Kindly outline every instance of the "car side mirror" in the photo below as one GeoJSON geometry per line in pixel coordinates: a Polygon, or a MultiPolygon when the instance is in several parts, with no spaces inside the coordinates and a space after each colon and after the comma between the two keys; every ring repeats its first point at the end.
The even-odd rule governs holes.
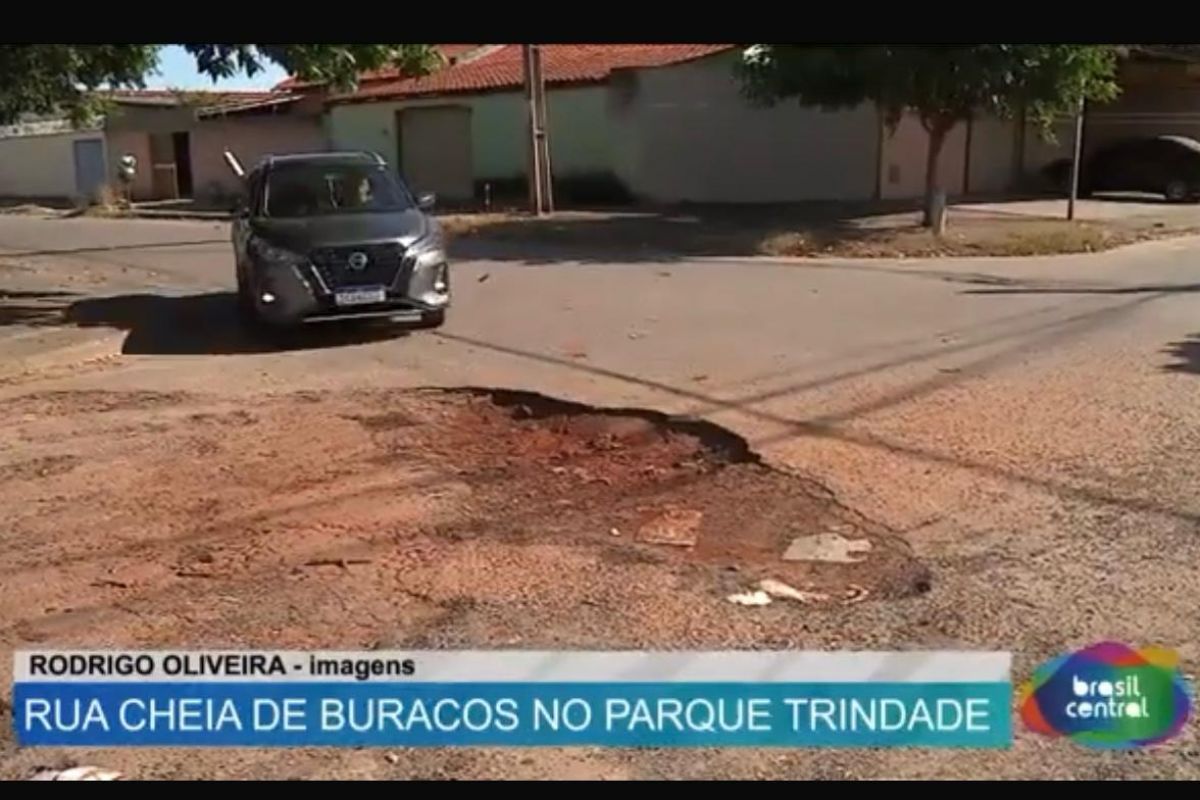
{"type": "Polygon", "coordinates": [[[426,193],[422,193],[417,196],[417,204],[419,209],[423,211],[429,211],[433,210],[436,204],[436,194],[427,192],[426,193]]]}

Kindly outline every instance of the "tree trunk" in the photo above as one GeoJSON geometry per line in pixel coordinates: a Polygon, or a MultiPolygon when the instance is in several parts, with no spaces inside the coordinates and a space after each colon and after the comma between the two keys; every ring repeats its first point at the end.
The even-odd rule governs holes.
{"type": "Polygon", "coordinates": [[[940,121],[935,121],[927,127],[929,139],[926,170],[923,227],[931,227],[935,225],[934,212],[934,206],[935,194],[940,190],[939,171],[939,157],[947,134],[951,128],[940,121]]]}

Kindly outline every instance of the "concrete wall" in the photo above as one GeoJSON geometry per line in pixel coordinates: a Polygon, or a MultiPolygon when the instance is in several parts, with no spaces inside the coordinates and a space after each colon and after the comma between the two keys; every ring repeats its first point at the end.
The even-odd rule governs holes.
{"type": "Polygon", "coordinates": [[[876,110],[867,104],[853,111],[826,113],[789,102],[767,109],[750,106],[742,97],[732,69],[735,55],[725,55],[671,67],[625,73],[610,85],[609,115],[615,132],[610,163],[636,196],[659,202],[787,202],[820,199],[867,199],[875,194],[879,140],[876,110]]]}
{"type": "Polygon", "coordinates": [[[1074,118],[1062,118],[1053,125],[1050,138],[1045,136],[1031,124],[1026,128],[1023,167],[1025,176],[1036,176],[1041,169],[1052,162],[1063,158],[1070,159],[1073,154],[1074,130],[1074,118]]]}
{"type": "Polygon", "coordinates": [[[970,126],[969,147],[969,167],[966,179],[966,194],[988,194],[1005,192],[1014,188],[1016,183],[1017,153],[1016,126],[1015,122],[989,117],[973,119],[970,126]]]}
{"type": "MultiPolygon", "coordinates": [[[[518,91],[402,101],[335,105],[329,109],[328,123],[332,147],[336,149],[360,149],[378,152],[396,165],[399,145],[396,127],[396,113],[399,109],[438,106],[455,106],[469,108],[471,115],[472,141],[472,170],[475,180],[512,178],[525,175],[527,168],[527,113],[523,95],[518,91]]],[[[605,87],[549,89],[547,93],[547,114],[551,137],[551,163],[557,176],[610,170],[610,133],[605,108],[605,87]]]]}
{"type": "MultiPolygon", "coordinates": [[[[928,157],[928,134],[915,114],[908,114],[903,117],[893,132],[885,132],[882,163],[881,196],[885,199],[905,199],[923,197],[925,190],[925,176],[928,157]]],[[[966,125],[960,122],[946,136],[938,161],[940,186],[951,196],[965,194],[966,139],[966,125]]]]}
{"type": "Polygon", "coordinates": [[[320,151],[327,149],[326,138],[320,118],[288,115],[264,116],[236,115],[199,120],[189,132],[190,155],[195,196],[200,199],[231,196],[240,192],[242,184],[227,167],[222,153],[227,146],[248,169],[268,154],[320,151]]]}
{"type": "Polygon", "coordinates": [[[107,131],[135,131],[149,133],[170,133],[190,130],[195,120],[195,108],[183,106],[118,105],[107,114],[105,127],[107,131]]]}
{"type": "Polygon", "coordinates": [[[0,138],[0,195],[11,197],[46,198],[71,198],[77,195],[73,142],[84,139],[103,139],[103,133],[91,131],[0,138]]]}

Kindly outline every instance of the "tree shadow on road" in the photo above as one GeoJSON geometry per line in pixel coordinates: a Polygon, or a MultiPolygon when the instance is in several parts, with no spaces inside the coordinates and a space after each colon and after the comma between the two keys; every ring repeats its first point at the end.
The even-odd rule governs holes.
{"type": "Polygon", "coordinates": [[[1169,344],[1165,349],[1166,353],[1177,360],[1164,366],[1166,371],[1200,374],[1200,333],[1191,335],[1183,340],[1169,344]]]}
{"type": "Polygon", "coordinates": [[[179,296],[137,294],[80,300],[66,308],[65,321],[83,327],[107,327],[129,331],[121,349],[124,354],[181,355],[216,355],[247,354],[346,346],[396,338],[408,332],[394,326],[329,322],[288,331],[253,331],[238,318],[235,293],[230,292],[212,292],[202,294],[179,296]]]}

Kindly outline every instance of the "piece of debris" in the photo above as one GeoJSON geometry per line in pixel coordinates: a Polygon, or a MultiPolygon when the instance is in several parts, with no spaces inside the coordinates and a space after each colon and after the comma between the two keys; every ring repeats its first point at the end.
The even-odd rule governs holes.
{"type": "Polygon", "coordinates": [[[614,537],[618,537],[622,534],[619,529],[615,527],[611,527],[609,534],[614,537]]]}
{"type": "Polygon", "coordinates": [[[858,603],[866,600],[870,593],[868,589],[856,584],[849,584],[843,595],[843,604],[850,605],[858,603]]]}
{"type": "Polygon", "coordinates": [[[397,754],[393,753],[386,753],[384,757],[387,762],[392,765],[399,764],[400,758],[397,754]]]}
{"type": "Polygon", "coordinates": [[[490,273],[483,273],[478,279],[477,277],[477,282],[480,283],[486,282],[490,277],[490,273]]]}
{"type": "Polygon", "coordinates": [[[758,585],[759,589],[776,599],[788,599],[803,603],[823,602],[829,600],[830,596],[822,593],[799,590],[783,582],[772,579],[763,579],[758,585]]]}
{"type": "Polygon", "coordinates": [[[34,775],[30,780],[39,781],[115,781],[122,777],[121,773],[116,771],[93,766],[82,766],[59,770],[43,770],[34,775]]]}
{"type": "Polygon", "coordinates": [[[772,601],[771,597],[764,591],[759,590],[744,593],[729,595],[726,599],[730,602],[738,605],[750,607],[757,607],[769,605],[772,601]]]}
{"type": "Polygon", "coordinates": [[[637,331],[632,331],[627,334],[629,339],[633,340],[642,339],[645,335],[644,333],[637,331]]]}
{"type": "Polygon", "coordinates": [[[371,563],[371,559],[322,558],[324,559],[314,559],[304,562],[303,566],[309,567],[332,566],[336,566],[345,569],[352,565],[363,565],[371,563]]]}
{"type": "Polygon", "coordinates": [[[99,588],[118,588],[123,589],[130,588],[128,584],[120,581],[109,579],[101,579],[92,582],[91,586],[99,588]]]}
{"type": "Polygon", "coordinates": [[[700,511],[688,509],[666,509],[642,524],[638,531],[636,538],[643,543],[690,547],[696,544],[703,515],[700,511]]]}
{"type": "Polygon", "coordinates": [[[194,578],[213,579],[217,577],[215,574],[194,570],[189,570],[179,569],[174,572],[176,577],[187,578],[194,578]]]}
{"type": "Polygon", "coordinates": [[[814,561],[840,563],[855,563],[865,560],[865,556],[856,556],[871,550],[871,542],[866,539],[851,540],[835,533],[823,533],[814,535],[801,537],[792,540],[782,557],[786,561],[814,561]]]}

